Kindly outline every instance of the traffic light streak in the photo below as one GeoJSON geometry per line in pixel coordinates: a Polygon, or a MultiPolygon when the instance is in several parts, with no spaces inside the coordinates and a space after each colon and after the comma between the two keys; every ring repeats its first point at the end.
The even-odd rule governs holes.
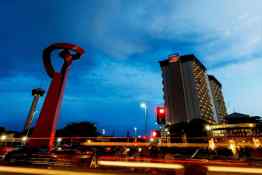
{"type": "Polygon", "coordinates": [[[165,169],[183,169],[184,167],[183,165],[179,164],[160,163],[142,162],[136,162],[118,161],[108,161],[100,160],[102,161],[98,161],[98,165],[103,166],[109,166],[126,167],[143,168],[148,168],[165,169]]]}
{"type": "MultiPolygon", "coordinates": [[[[102,175],[104,174],[111,175],[115,173],[84,172],[57,170],[48,169],[32,168],[12,167],[6,166],[0,166],[0,172],[5,173],[16,173],[25,174],[46,175],[63,175],[67,174],[76,175],[102,175]]],[[[99,166],[105,166],[126,167],[147,168],[166,169],[170,169],[181,170],[185,168],[182,164],[158,163],[137,162],[115,161],[98,161],[99,166]]],[[[233,173],[237,173],[256,174],[262,174],[262,168],[241,167],[227,166],[206,166],[208,170],[208,172],[216,172],[233,173]]]]}
{"type": "Polygon", "coordinates": [[[207,167],[209,172],[219,172],[234,173],[240,173],[255,174],[262,174],[262,168],[256,168],[240,167],[230,167],[214,166],[209,166],[207,167]]]}
{"type": "MultiPolygon", "coordinates": [[[[103,166],[123,167],[141,168],[145,168],[164,169],[170,169],[181,170],[185,168],[183,164],[181,163],[168,163],[140,162],[119,161],[112,161],[100,160],[99,162],[98,160],[98,165],[103,166]]],[[[258,174],[262,174],[262,168],[241,167],[233,166],[217,166],[203,165],[203,167],[206,167],[209,172],[215,172],[234,173],[239,173],[258,174]]],[[[193,165],[193,163],[189,161],[188,163],[185,160],[185,164],[188,164],[189,163],[193,165]]]]}
{"type": "Polygon", "coordinates": [[[134,142],[86,142],[82,145],[89,146],[130,146],[148,147],[152,146],[163,147],[193,147],[208,148],[209,145],[205,143],[172,143],[160,143],[154,144],[150,143],[134,142]]]}
{"type": "Polygon", "coordinates": [[[21,174],[46,175],[115,175],[120,173],[118,173],[94,172],[81,172],[77,171],[63,170],[54,170],[50,169],[32,168],[14,167],[4,166],[0,166],[0,172],[3,173],[21,174]]]}

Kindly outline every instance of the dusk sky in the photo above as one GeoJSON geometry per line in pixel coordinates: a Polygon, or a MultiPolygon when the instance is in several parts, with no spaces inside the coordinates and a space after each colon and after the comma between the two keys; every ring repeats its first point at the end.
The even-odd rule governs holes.
{"type": "MultiPolygon", "coordinates": [[[[248,0],[175,0],[171,1],[163,0],[96,0],[1,0],[0,5],[1,26],[0,31],[0,55],[1,59],[0,70],[0,126],[4,126],[10,129],[22,130],[32,100],[31,89],[37,87],[48,88],[50,80],[44,70],[42,63],[42,50],[53,42],[66,42],[78,44],[85,49],[85,53],[81,60],[74,62],[69,76],[58,127],[62,127],[67,123],[75,121],[91,121],[96,123],[99,128],[105,128],[108,132],[132,130],[134,126],[138,127],[138,132],[142,131],[144,124],[143,110],[139,106],[140,101],[147,101],[149,108],[150,126],[154,128],[154,107],[163,103],[161,77],[161,73],[158,61],[173,53],[186,54],[195,54],[206,66],[209,73],[215,75],[222,84],[226,104],[229,112],[235,111],[255,115],[262,115],[262,15],[262,0],[248,0]]],[[[42,97],[37,109],[40,110],[44,98],[42,97]]]]}

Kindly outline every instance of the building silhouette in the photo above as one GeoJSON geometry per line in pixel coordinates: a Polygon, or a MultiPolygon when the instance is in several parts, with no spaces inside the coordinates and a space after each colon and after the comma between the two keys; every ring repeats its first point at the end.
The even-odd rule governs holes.
{"type": "Polygon", "coordinates": [[[193,119],[198,118],[204,119],[206,121],[211,124],[218,121],[214,102],[212,94],[208,76],[206,71],[206,67],[193,55],[185,55],[181,56],[177,55],[171,55],[165,60],[159,62],[162,72],[162,78],[165,106],[167,109],[166,124],[173,124],[181,122],[188,122],[193,119]]]}

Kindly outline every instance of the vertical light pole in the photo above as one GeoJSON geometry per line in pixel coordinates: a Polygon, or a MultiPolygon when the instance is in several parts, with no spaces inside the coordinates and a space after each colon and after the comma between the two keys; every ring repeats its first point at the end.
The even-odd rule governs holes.
{"type": "Polygon", "coordinates": [[[146,137],[147,133],[147,119],[148,121],[147,116],[147,104],[145,102],[141,102],[140,105],[141,108],[144,109],[144,115],[145,123],[144,134],[146,137]]]}
{"type": "Polygon", "coordinates": [[[137,128],[135,126],[134,129],[135,142],[137,142],[137,128]]]}

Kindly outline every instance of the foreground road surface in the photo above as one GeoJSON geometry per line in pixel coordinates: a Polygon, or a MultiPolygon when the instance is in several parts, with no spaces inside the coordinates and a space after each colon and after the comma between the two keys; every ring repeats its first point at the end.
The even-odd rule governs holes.
{"type": "MultiPolygon", "coordinates": [[[[100,169],[91,171],[74,171],[70,170],[50,169],[37,168],[23,167],[4,166],[0,166],[0,175],[142,175],[151,174],[150,172],[148,173],[135,173],[124,171],[123,172],[119,171],[112,171],[104,170],[100,169]]],[[[213,167],[208,169],[212,172],[208,172],[208,175],[234,175],[253,174],[262,174],[261,169],[255,168],[245,168],[245,169],[238,167],[219,168],[211,166],[213,167]],[[217,170],[219,171],[213,171],[211,169],[217,170]]],[[[185,173],[181,172],[177,172],[177,175],[181,175],[185,173]]],[[[162,175],[163,171],[162,173],[155,173],[161,175],[162,175]]]]}
{"type": "MultiPolygon", "coordinates": [[[[52,169],[34,168],[21,167],[5,166],[0,166],[0,175],[119,175],[124,173],[114,172],[115,173],[109,172],[101,172],[101,170],[98,172],[78,171],[64,170],[52,169]]],[[[138,175],[140,174],[134,173],[126,173],[126,172],[123,174],[128,175],[138,175]]]]}

